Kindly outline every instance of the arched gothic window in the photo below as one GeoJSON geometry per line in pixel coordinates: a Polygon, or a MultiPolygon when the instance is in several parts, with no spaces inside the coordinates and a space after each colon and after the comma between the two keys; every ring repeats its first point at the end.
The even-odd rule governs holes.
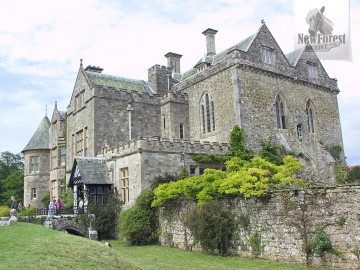
{"type": "Polygon", "coordinates": [[[309,134],[310,133],[315,133],[314,125],[314,121],[313,116],[314,118],[314,112],[312,103],[309,99],[306,104],[306,117],[308,129],[309,134]]]}
{"type": "Polygon", "coordinates": [[[284,103],[280,96],[281,95],[277,95],[276,101],[275,104],[276,115],[277,123],[277,127],[280,129],[286,129],[285,113],[284,108],[284,103]]]}
{"type": "Polygon", "coordinates": [[[207,91],[202,97],[200,102],[201,114],[201,130],[203,134],[209,133],[216,130],[215,129],[216,125],[215,124],[215,113],[214,102],[211,96],[207,91]]]}

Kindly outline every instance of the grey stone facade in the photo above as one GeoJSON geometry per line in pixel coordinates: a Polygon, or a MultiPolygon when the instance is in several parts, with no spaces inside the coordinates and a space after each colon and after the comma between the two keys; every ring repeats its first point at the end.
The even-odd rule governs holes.
{"type": "MultiPolygon", "coordinates": [[[[254,257],[249,239],[257,232],[261,237],[261,244],[264,249],[260,256],[261,258],[279,261],[305,263],[304,242],[306,236],[309,242],[313,240],[316,228],[322,228],[329,237],[333,247],[337,252],[337,254],[328,252],[322,257],[315,255],[312,259],[312,264],[317,265],[335,267],[342,269],[358,269],[359,261],[355,254],[359,250],[360,224],[359,214],[360,196],[360,186],[337,186],[339,187],[316,188],[305,191],[273,193],[267,201],[254,198],[245,200],[237,199],[224,201],[224,206],[230,208],[239,224],[234,235],[232,254],[244,257],[254,257]],[[241,224],[244,217],[248,218],[247,227],[241,224]]],[[[162,245],[172,246],[188,250],[201,251],[201,247],[194,244],[194,240],[189,229],[184,223],[186,213],[197,205],[193,203],[185,203],[173,205],[169,209],[163,208],[160,215],[160,241],[162,245]]]]}
{"type": "MultiPolygon", "coordinates": [[[[103,156],[108,161],[109,175],[118,190],[123,190],[122,182],[126,182],[127,202],[132,203],[141,190],[148,187],[152,178],[165,173],[179,173],[183,166],[189,171],[199,165],[191,159],[191,154],[216,152],[225,153],[225,148],[220,151],[219,146],[228,143],[230,131],[238,124],[246,133],[248,147],[258,151],[263,140],[271,140],[299,154],[304,165],[303,174],[304,179],[314,184],[334,183],[333,159],[326,150],[326,146],[342,145],[342,139],[337,96],[339,92],[336,79],[330,79],[310,46],[285,55],[264,23],[258,31],[238,44],[220,53],[215,52],[215,35],[217,31],[213,29],[207,29],[204,33],[206,37],[208,53],[204,56],[189,70],[182,73],[180,69],[180,61],[181,55],[170,52],[166,54],[168,66],[155,65],[148,69],[148,81],[130,79],[104,74],[102,68],[91,66],[84,68],[81,62],[71,99],[67,109],[66,128],[66,169],[67,180],[76,156],[96,157],[103,156]],[[278,110],[279,103],[281,99],[281,125],[278,110]],[[185,157],[185,164],[178,163],[181,156],[185,157]],[[151,145],[151,151],[144,151],[151,145]],[[309,111],[311,115],[311,130],[309,111]]],[[[56,132],[50,134],[51,150],[56,146],[56,132]]],[[[51,173],[51,180],[62,178],[54,167],[51,173]]],[[[58,137],[58,147],[62,139],[58,137]]],[[[62,129],[58,126],[57,133],[62,129]]]]}

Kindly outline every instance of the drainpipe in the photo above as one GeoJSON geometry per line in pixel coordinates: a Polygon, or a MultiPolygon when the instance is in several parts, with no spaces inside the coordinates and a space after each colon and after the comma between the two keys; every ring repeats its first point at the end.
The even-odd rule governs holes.
{"type": "Polygon", "coordinates": [[[113,181],[114,191],[114,195],[116,192],[116,157],[114,156],[112,157],[113,163],[113,181]]]}
{"type": "Polygon", "coordinates": [[[130,102],[127,106],[128,115],[129,129],[129,140],[130,142],[132,138],[131,134],[132,136],[131,132],[132,134],[131,123],[131,113],[133,110],[133,108],[130,102]]]}

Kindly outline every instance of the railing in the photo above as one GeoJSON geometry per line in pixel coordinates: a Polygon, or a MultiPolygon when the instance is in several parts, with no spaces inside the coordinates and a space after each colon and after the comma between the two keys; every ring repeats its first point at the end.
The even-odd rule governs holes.
{"type": "MultiPolygon", "coordinates": [[[[87,207],[86,205],[83,209],[77,208],[78,209],[70,208],[62,208],[60,212],[60,215],[65,215],[82,214],[87,213],[87,207]]],[[[36,209],[36,215],[48,215],[48,207],[43,207],[45,208],[40,208],[36,209]]],[[[54,215],[56,215],[56,211],[54,208],[54,215]]]]}
{"type": "MultiPolygon", "coordinates": [[[[74,209],[72,208],[62,208],[60,212],[60,215],[73,215],[74,213],[74,209]]],[[[48,208],[46,207],[44,208],[42,208],[36,209],[36,215],[48,215],[48,208]]],[[[56,210],[54,208],[54,215],[56,214],[56,210]]]]}

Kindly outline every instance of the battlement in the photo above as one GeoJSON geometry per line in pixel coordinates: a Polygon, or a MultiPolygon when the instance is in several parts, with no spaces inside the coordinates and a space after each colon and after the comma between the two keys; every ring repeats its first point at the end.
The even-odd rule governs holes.
{"type": "Polygon", "coordinates": [[[162,104],[172,101],[170,102],[174,102],[187,103],[188,101],[188,95],[185,93],[181,93],[167,92],[166,94],[161,97],[161,102],[162,104]]]}
{"type": "Polygon", "coordinates": [[[165,70],[167,70],[166,66],[161,65],[157,64],[153,66],[148,69],[148,72],[155,72],[159,70],[167,71],[165,70]]]}
{"type": "Polygon", "coordinates": [[[226,153],[229,149],[229,145],[227,143],[211,142],[204,141],[204,142],[197,141],[183,140],[170,140],[166,138],[161,138],[156,136],[154,137],[140,137],[137,139],[110,149],[108,145],[105,145],[102,149],[101,154],[108,160],[133,154],[138,153],[149,152],[178,153],[182,153],[191,155],[200,154],[206,154],[213,153],[218,155],[222,155],[226,153]]]}

